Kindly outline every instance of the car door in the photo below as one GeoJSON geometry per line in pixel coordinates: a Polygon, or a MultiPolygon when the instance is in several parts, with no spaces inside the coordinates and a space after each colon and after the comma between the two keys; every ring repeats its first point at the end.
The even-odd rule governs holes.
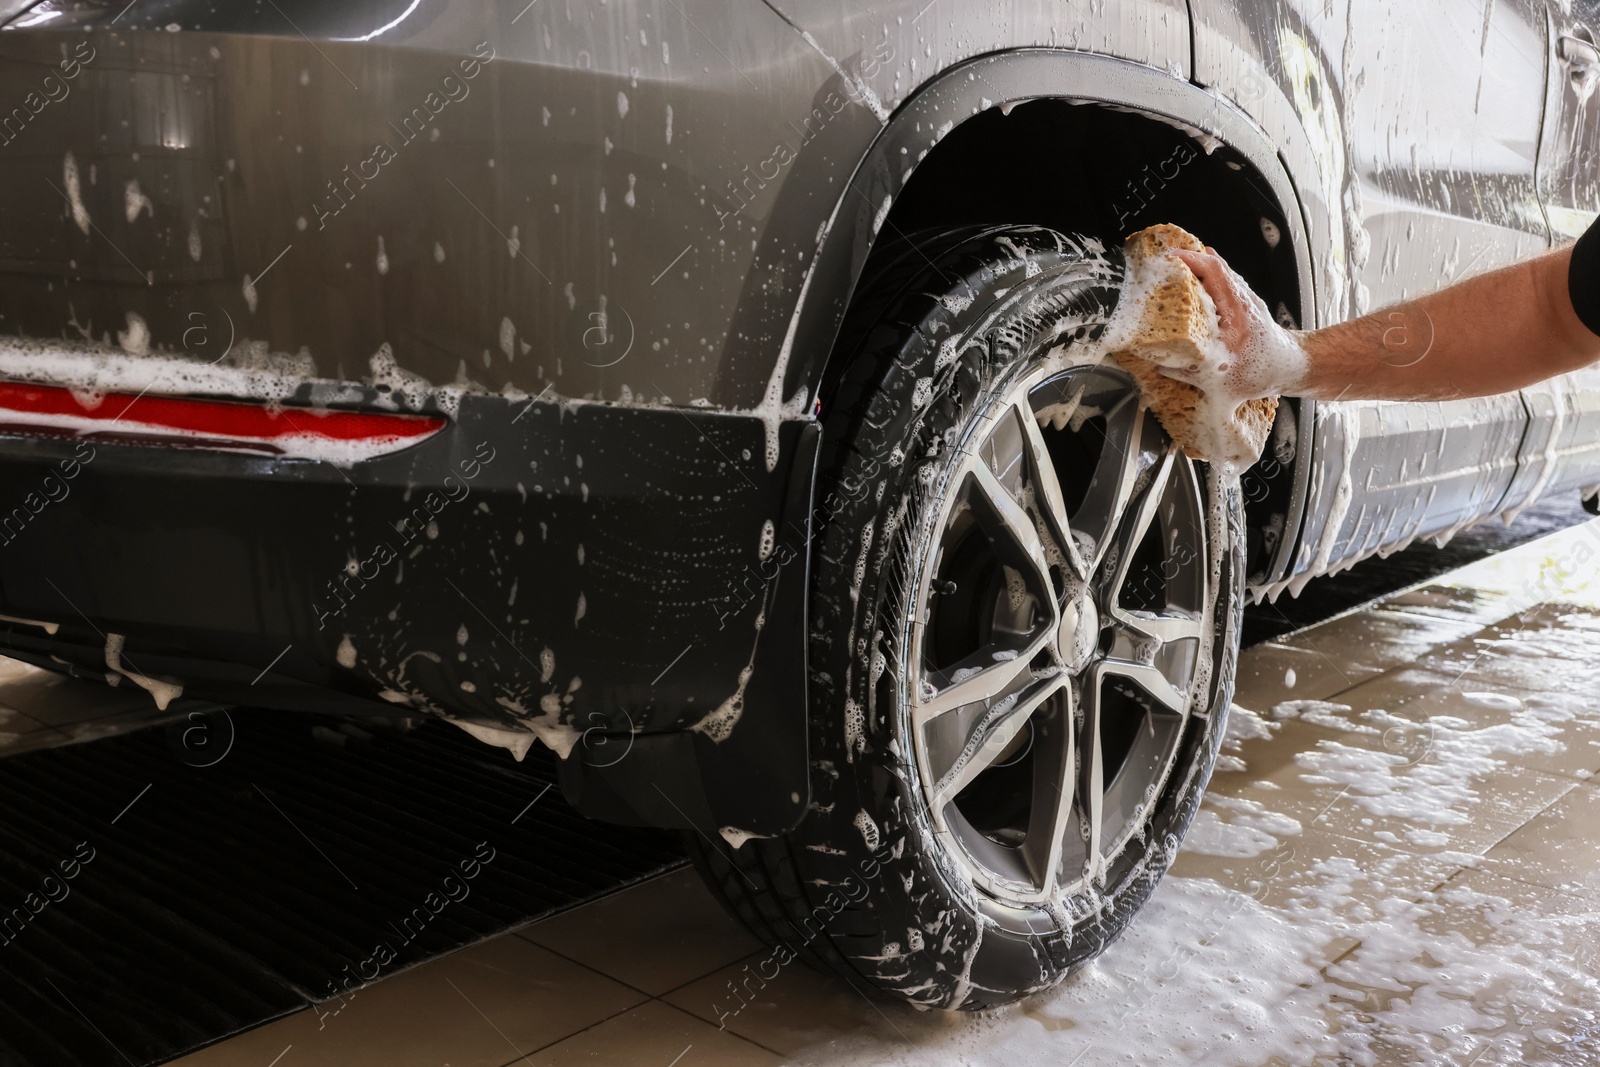
{"type": "MultiPolygon", "coordinates": [[[[1555,243],[1564,243],[1579,236],[1600,215],[1600,50],[1595,47],[1600,27],[1600,0],[1548,0],[1550,67],[1538,164],[1538,188],[1555,243]]],[[[1600,483],[1600,368],[1590,367],[1522,391],[1530,419],[1515,480],[1507,496],[1507,510],[1514,510],[1554,491],[1590,489],[1600,483]]]]}
{"type": "Polygon", "coordinates": [[[1575,239],[1592,223],[1600,209],[1600,155],[1596,151],[1600,129],[1600,50],[1596,46],[1596,32],[1600,27],[1600,0],[1548,0],[1551,74],[1546,90],[1546,114],[1538,163],[1538,187],[1555,241],[1575,239]]]}
{"type": "MultiPolygon", "coordinates": [[[[1537,148],[1546,82],[1546,14],[1542,0],[1427,0],[1398,6],[1379,0],[1194,0],[1195,77],[1249,112],[1280,145],[1301,189],[1318,265],[1318,325],[1387,306],[1536,252],[1549,242],[1536,186],[1537,148]]],[[[1313,438],[1316,454],[1303,533],[1288,576],[1313,573],[1420,536],[1438,535],[1499,508],[1513,479],[1526,416],[1521,399],[1513,396],[1407,405],[1348,402],[1320,403],[1313,438]]],[[[1388,335],[1397,362],[1429,357],[1431,323],[1396,317],[1388,335]]]]}

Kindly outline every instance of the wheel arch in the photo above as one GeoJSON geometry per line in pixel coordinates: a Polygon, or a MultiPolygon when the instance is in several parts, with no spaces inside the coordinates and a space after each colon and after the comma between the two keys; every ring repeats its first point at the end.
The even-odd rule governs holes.
{"type": "MultiPolygon", "coordinates": [[[[809,270],[747,276],[735,332],[747,340],[743,358],[764,357],[726,378],[742,390],[765,382],[761,413],[775,424],[804,423],[808,445],[799,451],[779,529],[794,531],[801,571],[783,585],[783,603],[770,605],[768,634],[755,648],[749,706],[764,709],[761,729],[743,733],[768,761],[759,763],[679,733],[637,740],[619,768],[571,766],[567,794],[586,812],[607,819],[740,832],[778,833],[807,802],[805,746],[787,741],[805,723],[805,701],[784,697],[784,682],[803,667],[815,525],[826,506],[816,488],[817,402],[825,407],[841,362],[831,357],[848,309],[881,237],[912,228],[980,223],[1041,224],[1119,242],[1127,232],[1158,221],[1177,221],[1217,246],[1259,289],[1283,300],[1299,322],[1315,322],[1312,258],[1304,207],[1284,163],[1264,134],[1230,103],[1157,68],[1115,58],[1056,49],[1029,48],[992,53],[950,67],[924,83],[873,132],[866,111],[848,110],[796,153],[763,236],[763,263],[802,244],[809,270]],[[1192,145],[1196,152],[1145,211],[1120,214],[1122,203],[1075,203],[1060,191],[1059,168],[1026,151],[1029,132],[1054,127],[1107,134],[1121,147],[1088,160],[1071,150],[1063,155],[1103,190],[1145,191],[1146,168],[1159,177],[1175,146],[1192,145]],[[987,201],[970,195],[970,167],[995,158],[1010,187],[990,189],[987,201]],[[1246,252],[1264,245],[1259,217],[1240,206],[1269,206],[1280,230],[1276,256],[1253,258],[1246,252]],[[1237,207],[1231,228],[1219,233],[1205,223],[1208,198],[1221,198],[1237,207]],[[705,797],[705,810],[680,803],[689,797],[705,797]],[[731,773],[752,774],[764,767],[758,783],[731,773]],[[864,146],[833,157],[843,143],[864,146]],[[1203,177],[1194,190],[1180,183],[1203,177]]],[[[1259,587],[1280,578],[1293,555],[1309,482],[1312,419],[1309,403],[1282,405],[1273,465],[1253,470],[1245,482],[1249,585],[1259,587]],[[1268,547],[1264,535],[1275,523],[1277,539],[1268,547]]],[[[744,404],[731,393],[716,402],[730,408],[744,404]]],[[[848,96],[842,78],[829,84],[848,96]]]]}
{"type": "MultiPolygon", "coordinates": [[[[880,240],[927,228],[979,223],[1029,223],[1096,236],[1111,245],[1138,228],[1158,222],[1178,222],[1212,244],[1275,306],[1281,302],[1296,323],[1315,323],[1316,294],[1308,227],[1295,183],[1267,136],[1230,103],[1158,69],[1110,57],[1051,49],[1022,49],[991,54],[951,67],[930,80],[889,117],[837,197],[794,316],[786,347],[797,356],[785,368],[784,397],[805,393],[824,407],[841,366],[832,349],[852,297],[880,240]],[[1262,221],[1278,227],[1278,241],[1269,246],[1262,221]],[[1080,148],[1094,145],[1092,160],[1080,148]]],[[[1280,578],[1292,556],[1310,477],[1312,402],[1292,401],[1281,406],[1280,423],[1266,458],[1245,476],[1246,523],[1250,533],[1249,584],[1256,587],[1280,578]]]]}

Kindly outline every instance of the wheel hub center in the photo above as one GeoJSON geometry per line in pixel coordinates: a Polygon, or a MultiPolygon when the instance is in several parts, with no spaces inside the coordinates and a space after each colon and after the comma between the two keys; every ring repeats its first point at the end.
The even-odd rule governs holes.
{"type": "Polygon", "coordinates": [[[1075,673],[1084,669],[1097,648],[1100,629],[1100,617],[1092,597],[1086,590],[1066,604],[1063,608],[1057,634],[1057,645],[1062,659],[1068,670],[1075,673]]]}

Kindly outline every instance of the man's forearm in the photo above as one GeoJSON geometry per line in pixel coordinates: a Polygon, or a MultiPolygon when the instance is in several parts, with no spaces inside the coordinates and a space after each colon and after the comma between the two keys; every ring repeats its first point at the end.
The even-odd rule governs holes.
{"type": "Polygon", "coordinates": [[[1600,360],[1600,338],[1589,331],[1575,313],[1566,286],[1571,249],[1565,249],[1464,281],[1445,290],[1344,323],[1300,335],[1308,356],[1306,379],[1297,394],[1322,399],[1439,399],[1504,393],[1600,360]]]}

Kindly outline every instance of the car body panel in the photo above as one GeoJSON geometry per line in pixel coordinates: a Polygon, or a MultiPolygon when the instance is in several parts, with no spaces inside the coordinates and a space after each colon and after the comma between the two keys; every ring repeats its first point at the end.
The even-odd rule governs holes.
{"type": "MultiPolygon", "coordinates": [[[[629,752],[635,733],[681,732],[688,737],[695,768],[737,800],[741,825],[764,833],[798,819],[806,796],[803,656],[804,563],[775,571],[761,523],[807,524],[815,425],[787,423],[782,432],[788,482],[736,480],[728,457],[761,449],[764,431],[758,420],[585,405],[564,408],[468,397],[445,430],[416,448],[340,470],[326,463],[182,449],[149,450],[108,440],[26,439],[10,441],[0,472],[0,498],[17,504],[0,525],[0,584],[10,623],[3,639],[9,652],[44,666],[129,685],[152,679],[189,696],[310,711],[439,711],[498,731],[478,735],[514,749],[537,738],[565,756],[611,763],[629,752]],[[736,729],[747,702],[755,729],[736,729]],[[35,512],[21,501],[48,493],[35,512]]],[[[678,803],[723,815],[701,788],[678,803]]]]}
{"type": "MultiPolygon", "coordinates": [[[[1196,0],[1196,80],[1233,99],[1269,132],[1297,180],[1318,267],[1320,324],[1390,305],[1467,275],[1517,260],[1546,246],[1548,240],[1536,176],[1547,78],[1545,8],[1534,0],[1493,4],[1483,12],[1441,2],[1395,7],[1364,0],[1309,4],[1250,0],[1196,0]]],[[[1326,402],[1317,405],[1313,473],[1298,547],[1288,572],[1257,587],[1257,595],[1271,597],[1374,552],[1394,550],[1419,536],[1440,536],[1502,509],[1517,491],[1536,487],[1545,451],[1525,445],[1529,406],[1513,396],[1402,405],[1326,402]]],[[[1433,324],[1394,313],[1395,360],[1428,359],[1433,324]]]]}
{"type": "MultiPolygon", "coordinates": [[[[9,334],[233,369],[288,368],[306,381],[274,402],[448,412],[451,427],[425,445],[354,468],[100,442],[63,502],[20,513],[27,550],[0,550],[0,604],[19,618],[0,637],[18,655],[101,675],[167,674],[223,698],[319,709],[363,698],[448,714],[513,749],[528,731],[565,753],[564,788],[591,814],[713,831],[780,833],[810,800],[804,734],[806,605],[819,387],[856,279],[918,167],[968,118],[1043,97],[1136,112],[1238,153],[1240,176],[1283,208],[1300,324],[1325,324],[1544,247],[1543,166],[1566,172],[1541,134],[1548,19],[1530,0],[1505,0],[1469,17],[1436,1],[1397,15],[1369,0],[1011,3],[1004,15],[943,0],[854,5],[838,0],[695,0],[570,6],[432,0],[230,6],[147,0],[132,10],[94,0],[47,0],[0,32],[0,91],[26,109],[0,114],[0,320],[9,334]],[[391,530],[405,532],[403,594],[364,574],[391,530]],[[1437,64],[1428,48],[1463,48],[1478,33],[1477,64],[1437,64]],[[483,472],[459,501],[440,491],[472,459],[483,472]],[[107,633],[129,634],[124,668],[109,666],[107,633]],[[438,537],[408,518],[434,494],[438,537]]],[[[1258,595],[1586,479],[1600,446],[1600,387],[1577,376],[1527,395],[1421,405],[1285,404],[1283,453],[1295,489],[1258,595]]],[[[0,500],[25,501],[71,457],[66,442],[9,437],[0,449],[0,500]]]]}
{"type": "MultiPolygon", "coordinates": [[[[1560,244],[1577,237],[1600,215],[1600,127],[1600,103],[1594,96],[1600,81],[1600,69],[1589,64],[1600,54],[1584,51],[1600,27],[1600,6],[1589,0],[1570,4],[1549,0],[1551,58],[1538,167],[1538,185],[1554,241],[1560,244]]],[[[1548,493],[1575,490],[1587,492],[1600,482],[1600,371],[1592,367],[1522,390],[1530,421],[1517,482],[1507,494],[1506,507],[1509,514],[1548,493]]]]}
{"type": "Polygon", "coordinates": [[[1582,46],[1594,44],[1600,27],[1600,5],[1591,0],[1564,3],[1549,0],[1549,35],[1553,43],[1550,75],[1547,86],[1538,173],[1539,190],[1555,240],[1575,239],[1593,222],[1600,209],[1600,158],[1593,149],[1600,136],[1600,102],[1595,99],[1596,88],[1600,88],[1600,71],[1587,62],[1593,57],[1582,46]]]}
{"type": "Polygon", "coordinates": [[[1421,537],[1442,538],[1495,512],[1518,469],[1518,452],[1526,422],[1522,400],[1514,394],[1467,402],[1397,404],[1370,400],[1319,404],[1314,447],[1316,455],[1304,529],[1289,580],[1269,592],[1275,597],[1284,587],[1297,593],[1309,579],[1345,567],[1371,554],[1395,552],[1421,537]]]}
{"type": "MultiPolygon", "coordinates": [[[[840,61],[773,10],[705,1],[579,10],[454,3],[416,6],[379,41],[331,40],[397,6],[283,5],[301,40],[260,12],[153,3],[115,25],[105,5],[69,4],[37,29],[0,35],[0,88],[20,100],[51,76],[49,109],[18,120],[0,150],[9,198],[0,229],[0,301],[12,332],[168,359],[295,370],[314,383],[281,400],[450,412],[451,429],[426,447],[351,469],[100,443],[63,504],[23,519],[33,548],[0,555],[0,589],[13,614],[61,626],[55,635],[14,623],[7,645],[32,660],[103,675],[106,633],[128,634],[127,663],[220,698],[322,709],[365,697],[448,713],[510,748],[528,730],[569,756],[568,792],[611,817],[771,834],[798,820],[806,802],[803,627],[816,423],[809,402],[881,205],[855,211],[845,182],[883,130],[883,109],[919,86],[910,74],[1011,45],[1051,43],[1057,9],[1041,4],[1007,27],[963,13],[918,26],[908,5],[891,46],[840,61]],[[498,458],[462,505],[447,493],[435,536],[405,536],[396,563],[375,564],[377,548],[485,440],[498,458]],[[804,299],[817,250],[846,267],[804,299]],[[628,790],[648,777],[666,802],[628,790]],[[800,305],[811,314],[798,346],[800,305]]],[[[1158,3],[1161,32],[1085,10],[1081,33],[1182,76],[1189,56],[1182,4],[1158,3]]],[[[60,441],[8,441],[2,492],[21,502],[61,463],[60,441]]],[[[981,85],[945,101],[975,111],[981,85]]]]}
{"type": "Polygon", "coordinates": [[[1517,511],[1552,493],[1578,491],[1583,497],[1593,497],[1600,484],[1600,368],[1590,367],[1523,390],[1521,394],[1529,413],[1529,429],[1522,448],[1517,481],[1508,492],[1504,507],[1510,518],[1517,511]]]}
{"type": "MultiPolygon", "coordinates": [[[[1181,2],[1149,0],[1110,18],[1101,4],[1024,4],[1003,24],[977,12],[904,3],[874,12],[874,39],[851,48],[870,22],[819,9],[819,37],[805,32],[806,9],[782,16],[763,4],[705,0],[564,8],[433,0],[370,41],[346,40],[357,24],[385,25],[403,4],[363,4],[361,18],[317,3],[216,13],[208,5],[167,2],[129,10],[111,30],[88,34],[97,49],[74,93],[26,131],[27,163],[0,152],[8,187],[42,190],[25,232],[0,238],[0,260],[11,264],[6,315],[30,334],[52,336],[77,321],[96,339],[113,338],[130,311],[143,317],[154,344],[179,348],[191,314],[226,315],[273,351],[308,352],[324,377],[359,378],[384,344],[401,367],[439,385],[467,378],[491,393],[511,388],[624,403],[665,398],[744,411],[765,404],[807,269],[842,187],[893,108],[936,71],[995,50],[1069,41],[1187,74],[1187,24],[1181,2]],[[86,213],[107,239],[56,224],[65,155],[98,179],[79,183],[86,213]],[[125,219],[127,196],[149,196],[150,208],[125,219]],[[80,100],[116,100],[119,113],[105,115],[80,100]],[[187,253],[190,223],[200,226],[198,262],[187,253]],[[470,80],[457,65],[493,55],[470,80]],[[432,99],[427,123],[405,121],[432,99]],[[262,277],[281,252],[289,269],[262,277]],[[148,33],[171,22],[183,33],[148,33]],[[25,289],[17,273],[41,276],[25,289]]],[[[7,34],[4,90],[19,101],[67,43],[83,37],[40,31],[7,34]]],[[[87,4],[46,25],[109,23],[113,9],[87,4]]]]}

